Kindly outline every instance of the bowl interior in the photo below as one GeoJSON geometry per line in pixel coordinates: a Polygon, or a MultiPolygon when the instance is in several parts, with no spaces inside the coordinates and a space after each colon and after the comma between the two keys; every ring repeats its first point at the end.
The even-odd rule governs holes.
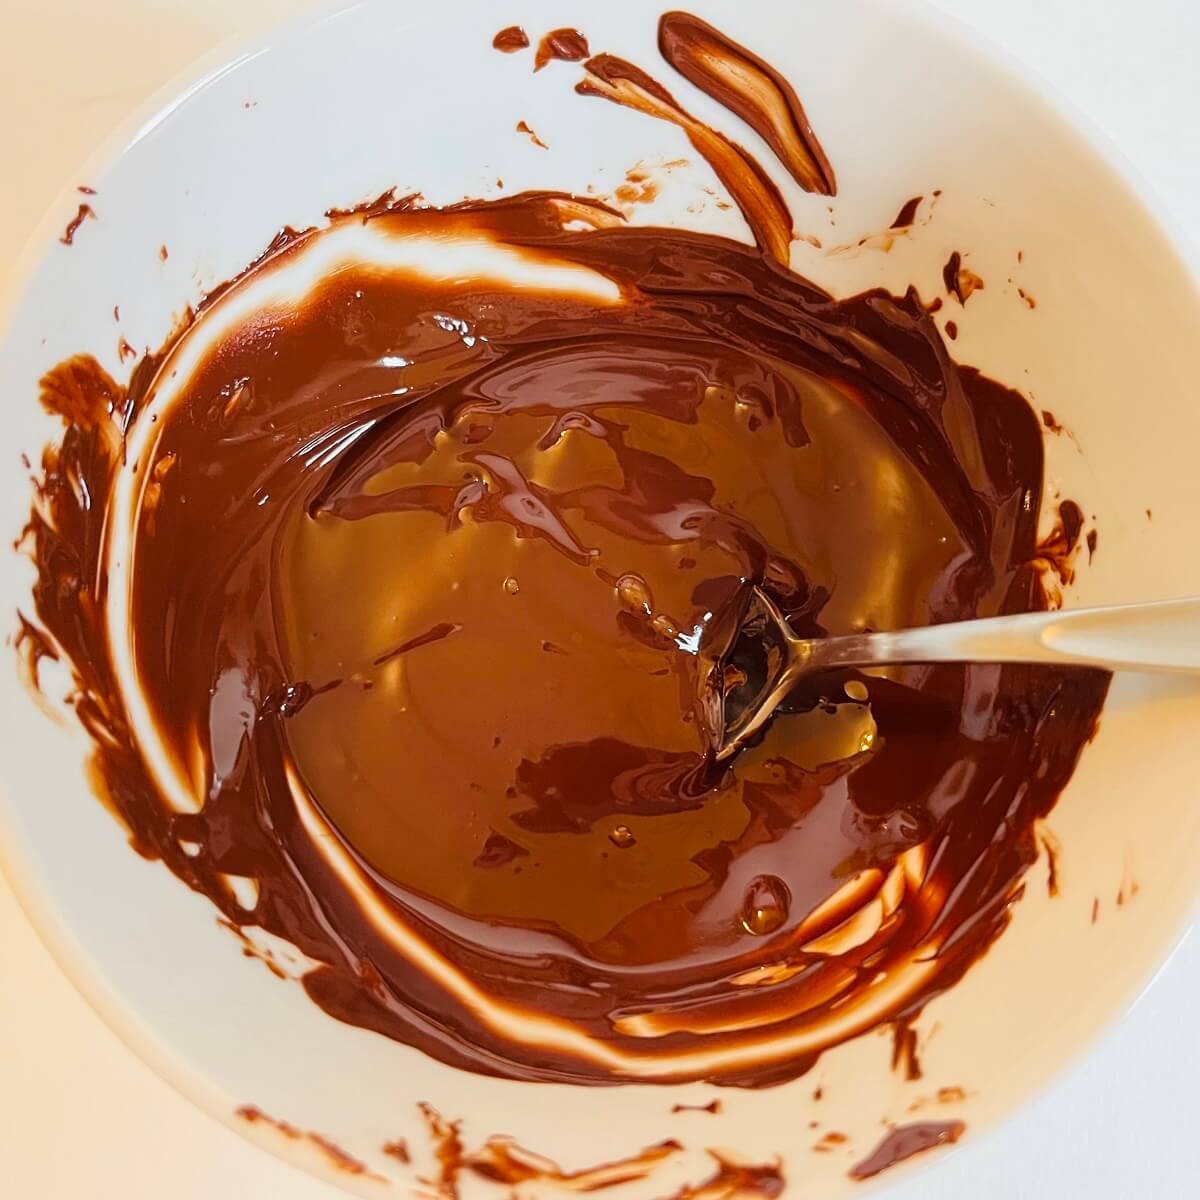
{"type": "MultiPolygon", "coordinates": [[[[918,1023],[924,1079],[907,1083],[890,1070],[891,1038],[871,1035],[827,1054],[809,1076],[772,1090],[723,1092],[721,1116],[671,1113],[672,1104],[708,1101],[711,1087],[584,1089],[512,1083],[456,1073],[407,1048],[328,1020],[302,993],[244,956],[206,902],[130,851],[119,826],[90,793],[81,769],[85,745],[72,720],[48,721],[11,670],[0,673],[0,714],[8,731],[0,776],[0,855],[42,932],[98,1008],[150,1062],[210,1110],[310,1169],[371,1196],[379,1184],[341,1169],[318,1145],[233,1116],[245,1104],[329,1136],[377,1173],[407,1184],[435,1168],[419,1101],[463,1122],[468,1145],[501,1132],[573,1168],[621,1157],[670,1136],[687,1149],[628,1195],[658,1195],[712,1173],[707,1148],[782,1165],[796,1195],[832,1196],[852,1187],[844,1171],[873,1147],[883,1121],[962,1118],[974,1132],[1010,1112],[1073,1058],[1143,987],[1184,926],[1200,877],[1200,814],[1191,797],[1200,756],[1192,731],[1200,684],[1129,676],[1116,680],[1097,736],[1049,824],[1061,846],[1058,896],[1047,896],[1045,862],[1032,869],[1011,929],[955,990],[931,1004],[918,1023]],[[414,1154],[411,1167],[381,1154],[383,1143],[403,1136],[414,1154]],[[811,1148],[830,1129],[850,1139],[829,1154],[811,1148]],[[963,1088],[965,1099],[941,1105],[938,1088],[963,1088]]],[[[1072,605],[1200,594],[1196,473],[1180,449],[1200,442],[1189,355],[1200,321],[1196,279],[1118,167],[1022,80],[929,13],[885,0],[727,6],[712,0],[690,7],[770,59],[796,86],[840,177],[836,202],[786,189],[799,229],[822,244],[796,243],[794,267],[841,295],[876,285],[942,295],[941,266],[958,249],[986,283],[964,309],[951,300],[938,318],[959,324],[956,356],[1022,389],[1070,432],[1047,436],[1049,493],[1077,498],[1100,538],[1065,599],[1072,605]],[[911,196],[925,196],[918,225],[887,250],[878,235],[911,196]]],[[[692,159],[634,220],[741,232],[740,218],[709,205],[698,215],[687,210],[717,184],[675,128],[573,95],[578,67],[555,63],[534,77],[529,55],[500,56],[489,45],[500,24],[522,23],[533,37],[564,24],[666,78],[654,44],[657,9],[514,0],[501,14],[483,0],[461,0],[450,23],[432,9],[369,0],[297,21],[181,94],[90,176],[96,212],[69,247],[45,238],[0,350],[9,434],[0,470],[0,518],[14,536],[27,516],[31,486],[20,453],[34,461],[55,428],[36,405],[37,378],[60,358],[85,350],[123,379],[117,339],[157,347],[182,309],[256,256],[284,223],[299,227],[392,186],[440,202],[532,188],[610,191],[634,163],[692,159]],[[521,119],[538,132],[548,151],[514,131],[521,119]]],[[[0,562],[0,609],[27,611],[31,569],[16,553],[0,562]]],[[[668,83],[685,104],[771,160],[755,137],[680,79],[668,83]]],[[[56,233],[72,215],[78,196],[55,209],[56,233]]]]}

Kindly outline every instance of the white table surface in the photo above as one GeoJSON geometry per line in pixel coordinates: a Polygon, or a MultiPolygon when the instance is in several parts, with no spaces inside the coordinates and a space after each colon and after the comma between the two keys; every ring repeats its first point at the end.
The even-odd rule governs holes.
{"type": "MultiPolygon", "coordinates": [[[[216,1196],[262,1200],[334,1200],[340,1193],[261,1153],[202,1114],[153,1075],[113,1036],[60,975],[0,877],[0,1196],[16,1200],[208,1200],[216,1196]]],[[[1200,937],[1184,944],[1137,1007],[1081,1066],[1001,1130],[962,1149],[927,1174],[886,1193],[890,1200],[1005,1200],[1185,1198],[1200,1195],[1200,1022],[1200,937]]],[[[96,139],[187,64],[232,35],[252,32],[305,5],[305,0],[110,0],[0,0],[0,292],[7,264],[60,186],[69,182],[96,139]]],[[[1091,116],[1159,191],[1192,238],[1200,242],[1200,70],[1200,5],[1194,0],[1143,0],[1139,4],[1077,0],[936,0],[1022,58],[1091,116]]]]}

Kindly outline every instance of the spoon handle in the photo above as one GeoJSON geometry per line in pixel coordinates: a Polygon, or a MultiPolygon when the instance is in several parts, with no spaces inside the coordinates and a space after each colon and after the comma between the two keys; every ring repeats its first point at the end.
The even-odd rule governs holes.
{"type": "Polygon", "coordinates": [[[806,670],[835,666],[936,662],[1009,662],[1089,665],[1112,670],[1200,672],[1200,597],[1102,608],[1013,615],[883,633],[839,637],[813,643],[806,670]]]}

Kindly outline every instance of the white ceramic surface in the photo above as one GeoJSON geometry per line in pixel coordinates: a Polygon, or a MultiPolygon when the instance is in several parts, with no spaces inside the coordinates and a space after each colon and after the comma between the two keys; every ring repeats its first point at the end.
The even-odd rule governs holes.
{"type": "MultiPolygon", "coordinates": [[[[576,1166],[674,1133],[695,1151],[672,1177],[701,1177],[700,1147],[716,1144],[760,1159],[783,1153],[797,1194],[831,1195],[820,1172],[841,1173],[845,1160],[812,1154],[796,1133],[811,1116],[855,1135],[848,1157],[868,1150],[882,1114],[899,1118],[912,1099],[953,1083],[974,1093],[960,1111],[976,1130],[1038,1086],[1122,1006],[1164,952],[1196,889],[1197,822],[1187,785],[1197,766],[1187,735],[1198,693],[1184,685],[1125,680],[1114,693],[1100,734],[1052,825],[1064,844],[1063,894],[1051,904],[1033,887],[1006,939],[954,994],[927,1011],[924,1083],[903,1086],[887,1075],[883,1040],[870,1038],[827,1057],[810,1080],[762,1095],[729,1095],[722,1121],[701,1126],[666,1115],[675,1094],[649,1088],[604,1092],[524,1087],[456,1075],[369,1035],[336,1026],[239,954],[207,908],[164,873],[133,858],[109,817],[88,797],[79,777],[79,738],[46,722],[14,684],[0,695],[7,737],[0,811],[6,864],[64,964],[143,1055],[218,1114],[250,1101],[297,1124],[325,1131],[378,1166],[381,1141],[404,1133],[420,1149],[412,1102],[421,1098],[466,1121],[472,1140],[503,1130],[576,1166]],[[1115,911],[1112,898],[1135,877],[1137,900],[1115,911]],[[1093,896],[1102,898],[1101,923],[1089,925],[1093,896]],[[818,1079],[828,1094],[818,1107],[808,1097],[818,1079]],[[1127,797],[1152,794],[1156,804],[1131,806],[1127,797]]],[[[947,251],[962,247],[990,284],[960,320],[962,356],[1028,388],[1079,436],[1052,442],[1052,470],[1099,518],[1102,548],[1071,602],[1107,602],[1200,590],[1200,569],[1183,553],[1197,488],[1171,448],[1198,431],[1187,393],[1187,346],[1198,328],[1195,287],[1149,217],[1102,161],[1022,87],[919,14],[867,1],[811,5],[801,38],[784,44],[768,19],[792,6],[763,5],[738,19],[712,5],[695,7],[762,50],[797,81],[843,181],[834,231],[817,225],[829,216],[811,199],[799,202],[800,222],[830,242],[884,227],[909,194],[945,189],[932,223],[892,252],[830,257],[800,246],[796,265],[837,290],[913,280],[932,295],[947,251]],[[1131,350],[1148,342],[1162,350],[1154,371],[1138,375],[1131,350]],[[846,62],[879,67],[847,85],[846,62]],[[1018,301],[1016,283],[1039,299],[1034,313],[1018,301]]],[[[114,168],[89,175],[105,206],[71,249],[49,245],[0,355],[4,394],[33,398],[36,375],[63,354],[86,347],[117,370],[111,304],[121,303],[124,333],[138,345],[159,340],[173,311],[254,254],[275,228],[399,182],[441,199],[481,190],[499,173],[509,187],[611,184],[636,159],[677,153],[673,132],[569,95],[570,67],[539,77],[486,49],[495,20],[483,4],[460,6],[456,29],[477,22],[481,46],[447,56],[493,93],[489,105],[458,109],[439,79],[438,20],[371,3],[318,28],[303,26],[198,90],[166,121],[149,127],[114,168]],[[522,116],[552,145],[547,155],[511,133],[522,116]],[[420,78],[424,126],[397,99],[420,78]],[[362,62],[380,64],[373,84],[362,62]]],[[[600,17],[578,10],[593,42],[653,64],[653,9],[640,5],[600,17]]],[[[14,529],[29,492],[10,462],[0,480],[0,514],[14,529]]],[[[574,6],[513,5],[503,16],[537,28],[572,20],[574,6]]],[[[50,431],[31,404],[13,406],[12,429],[32,452],[50,431]]],[[[3,605],[22,602],[29,575],[7,562],[0,577],[3,605]]],[[[65,198],[50,222],[58,233],[71,211],[65,198]]],[[[731,127],[719,111],[697,99],[693,106],[731,127]]]]}

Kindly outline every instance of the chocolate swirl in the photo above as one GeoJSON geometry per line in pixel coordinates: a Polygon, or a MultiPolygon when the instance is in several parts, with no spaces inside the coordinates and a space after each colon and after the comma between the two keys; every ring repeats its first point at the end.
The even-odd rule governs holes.
{"type": "MultiPolygon", "coordinates": [[[[1047,668],[946,666],[821,679],[728,767],[713,766],[699,702],[704,651],[729,604],[752,581],[812,636],[1044,608],[1038,527],[1044,462],[1038,417],[1021,395],[953,361],[918,296],[873,292],[839,301],[786,269],[786,237],[752,220],[759,248],[688,231],[626,228],[610,209],[578,198],[531,194],[432,211],[389,199],[280,240],[122,388],[85,358],[48,373],[42,400],[65,419],[64,439],[49,450],[27,538],[40,572],[34,602],[43,628],[77,673],[77,712],[95,738],[96,777],[139,848],[211,898],[228,921],[284,936],[314,961],[303,983],[325,1010],[475,1071],[543,1081],[767,1084],[802,1073],[826,1047],[912,1013],[958,978],[1002,931],[1036,850],[1034,822],[1050,810],[1096,724],[1108,676],[1047,668]]],[[[671,107],[669,93],[631,65],[604,56],[586,64],[588,89],[671,107]]]]}

